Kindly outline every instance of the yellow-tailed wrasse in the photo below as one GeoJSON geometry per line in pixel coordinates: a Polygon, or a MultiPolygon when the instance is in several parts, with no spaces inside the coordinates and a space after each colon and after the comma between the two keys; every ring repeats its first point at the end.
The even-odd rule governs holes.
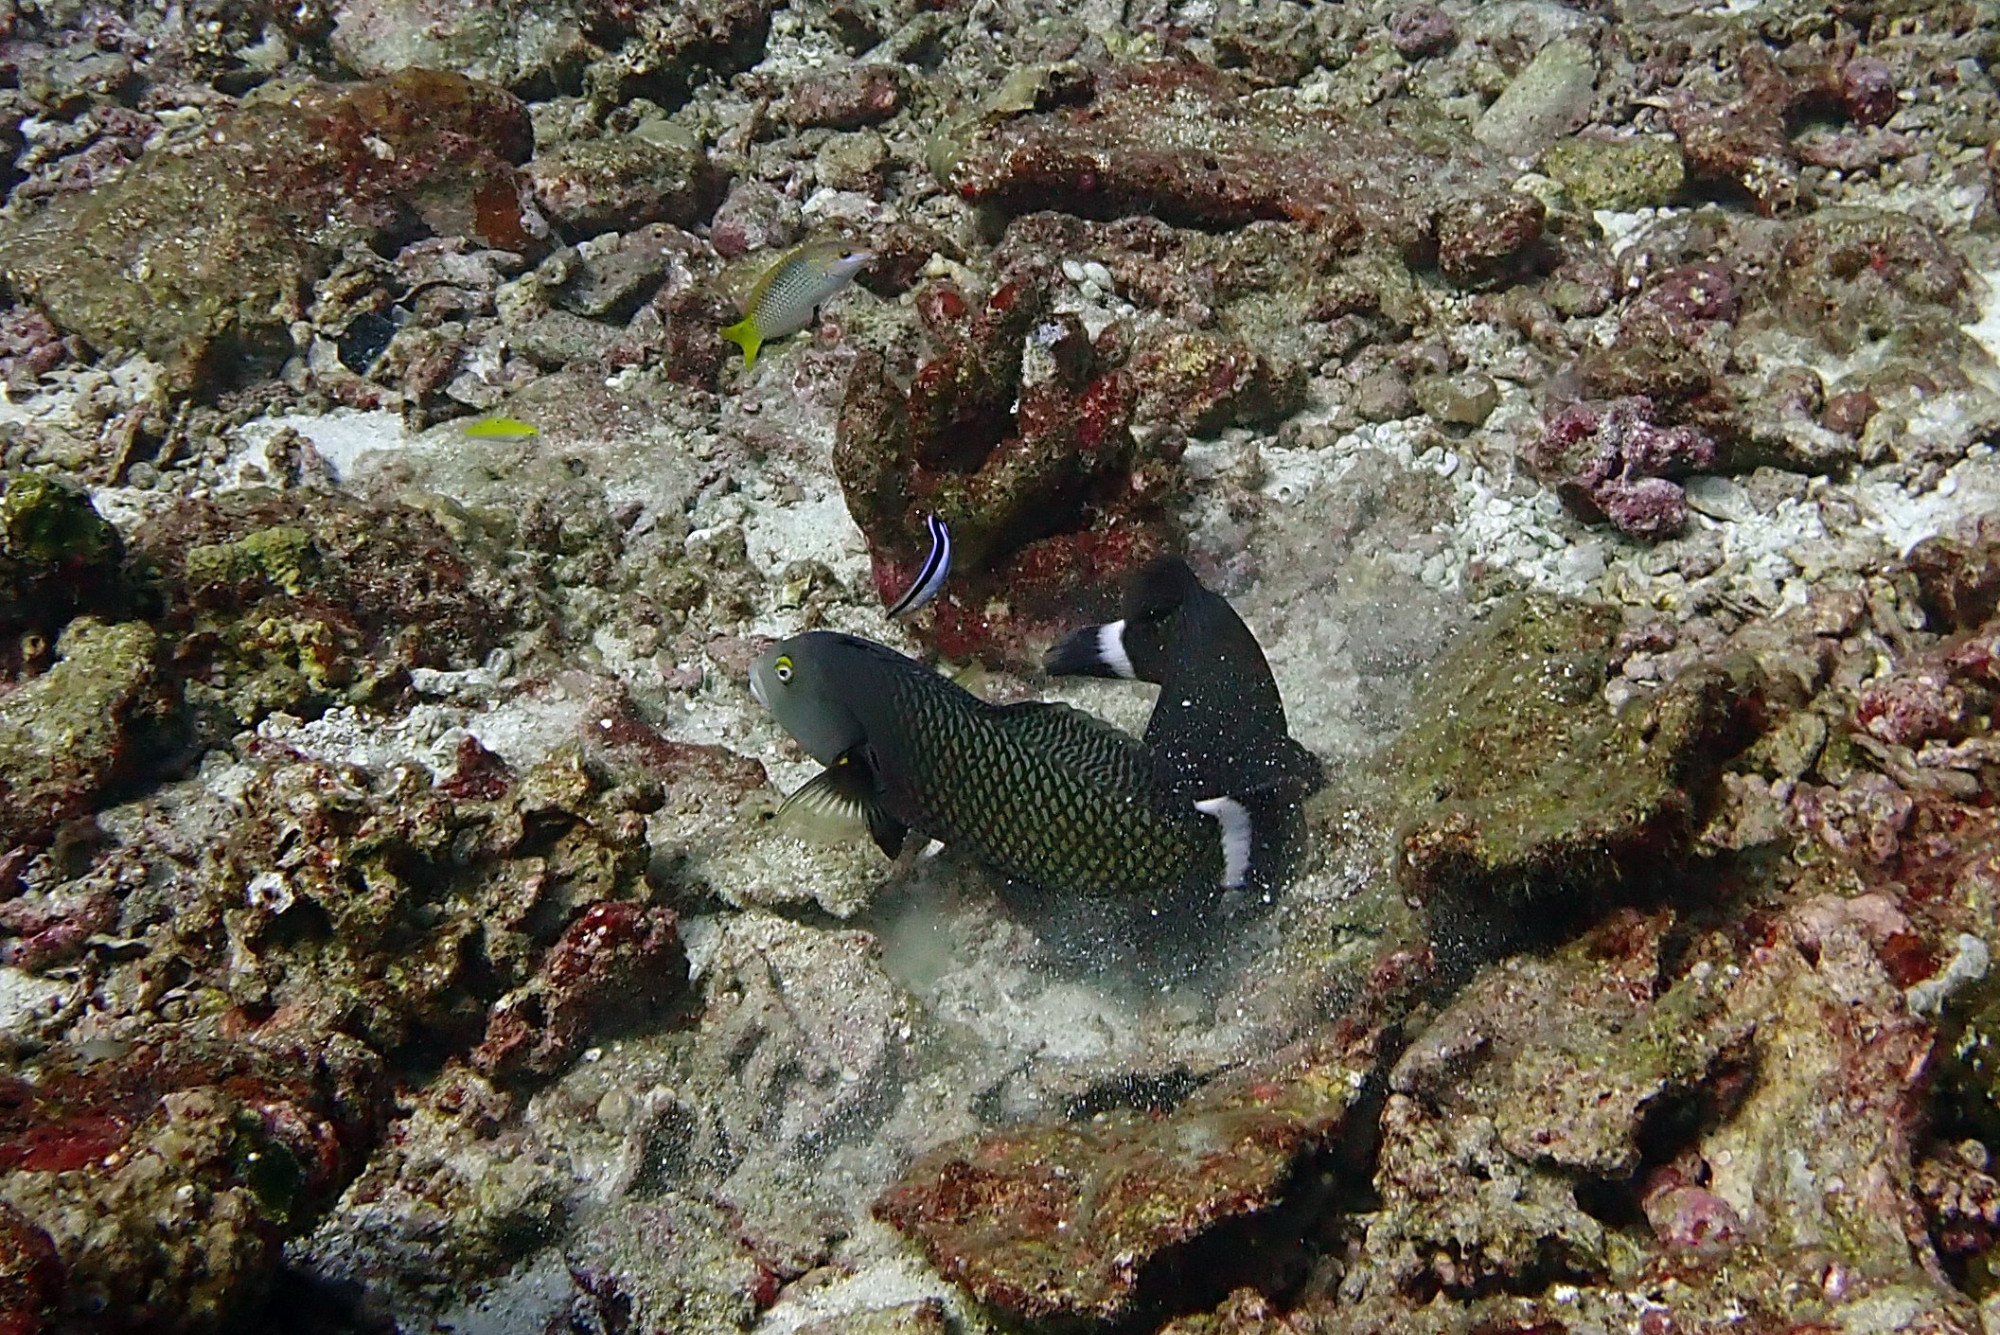
{"type": "Polygon", "coordinates": [[[1162,789],[1156,758],[1138,739],[1059,702],[993,705],[887,646],[841,633],[815,630],[781,642],[757,658],[750,675],[753,694],[825,769],[786,803],[859,815],[882,851],[895,857],[911,829],[927,835],[1007,876],[1048,890],[1105,895],[1211,890],[1228,885],[1227,836],[1241,810],[1228,798],[1206,812],[1162,789]]]}
{"type": "Polygon", "coordinates": [[[763,344],[797,332],[816,322],[822,305],[847,285],[872,257],[872,252],[853,249],[838,240],[803,244],[784,255],[759,277],[745,304],[745,318],[721,331],[723,337],[743,348],[745,370],[751,369],[763,344]]]}
{"type": "Polygon", "coordinates": [[[1165,557],[1142,568],[1126,584],[1119,620],[1074,631],[1051,649],[1044,660],[1048,672],[1143,680],[1161,686],[1143,738],[1161,766],[1162,781],[1175,798],[1201,806],[1228,795],[1240,805],[1243,843],[1233,844],[1231,852],[1248,860],[1244,882],[1268,891],[1286,878],[1299,850],[1301,803],[1325,781],[1320,761],[1290,736],[1279,689],[1255,637],[1227,601],[1203,586],[1182,559],[1165,557]]]}

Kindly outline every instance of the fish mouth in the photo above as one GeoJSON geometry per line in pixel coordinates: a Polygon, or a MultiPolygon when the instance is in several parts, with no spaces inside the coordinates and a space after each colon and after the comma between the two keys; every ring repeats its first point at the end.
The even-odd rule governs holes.
{"type": "Polygon", "coordinates": [[[749,688],[753,697],[758,704],[768,710],[771,706],[765,695],[759,674],[753,670],[749,677],[749,688]]]}

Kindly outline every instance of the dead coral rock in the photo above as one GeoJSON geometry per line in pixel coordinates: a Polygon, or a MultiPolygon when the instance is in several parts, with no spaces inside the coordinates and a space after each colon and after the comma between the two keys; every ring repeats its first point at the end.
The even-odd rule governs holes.
{"type": "Polygon", "coordinates": [[[206,500],[189,500],[146,521],[134,535],[133,548],[160,568],[171,608],[164,626],[174,637],[174,666],[188,680],[190,699],[216,727],[251,724],[274,710],[313,715],[334,702],[397,690],[411,667],[463,668],[479,663],[535,605],[477,561],[429,514],[397,503],[370,504],[336,492],[265,493],[244,491],[206,500]]]}
{"type": "Polygon", "coordinates": [[[670,111],[679,107],[704,78],[745,70],[763,57],[777,0],[674,0],[663,4],[613,3],[621,31],[630,33],[614,53],[592,64],[584,74],[585,93],[604,105],[619,105],[643,96],[670,111]]]}
{"type": "Polygon", "coordinates": [[[1726,974],[1702,968],[1670,983],[1661,977],[1659,951],[1671,918],[1626,915],[1548,958],[1518,957],[1484,970],[1412,1044],[1391,1072],[1376,1181],[1385,1209],[1369,1226],[1369,1249],[1403,1259],[1394,1266],[1396,1282],[1415,1291],[1433,1285],[1463,1297],[1497,1288],[1530,1290],[1552,1278],[1603,1279],[1608,1271],[1604,1229],[1577,1201],[1578,1182],[1621,1185],[1638,1170],[1649,1116],[1714,1085],[1741,1084],[1753,1026],[1743,1018],[1724,1019],[1726,974]],[[1500,1194],[1486,1184],[1510,1183],[1500,1194]]]}
{"type": "Polygon", "coordinates": [[[1133,1318],[1181,1286],[1212,1299],[1228,1286],[1226,1275],[1184,1276],[1169,1260],[1185,1246],[1222,1229],[1249,1222],[1280,1200],[1300,1159],[1339,1137],[1375,1061],[1379,1030],[1351,1030],[1308,1041],[1211,1084],[1170,1112],[1156,1116],[1120,1109],[1083,1122],[1055,1122],[998,1132],[928,1151],[876,1202],[875,1213],[918,1242],[939,1271],[1014,1320],[1083,1328],[1133,1318]]]}
{"type": "MultiPolygon", "coordinates": [[[[881,357],[863,353],[851,369],[837,429],[834,462],[850,512],[868,540],[877,590],[891,602],[907,587],[926,553],[924,514],[935,513],[951,527],[958,566],[968,573],[942,596],[933,615],[940,649],[948,653],[1032,661],[1023,636],[1052,637],[1079,588],[1110,584],[1132,562],[1167,547],[1164,503],[1174,490],[1170,461],[1163,451],[1141,454],[1132,434],[1138,378],[1119,369],[1097,373],[1092,350],[1074,316],[1044,318],[1046,280],[1030,271],[1002,283],[975,315],[956,290],[939,285],[921,292],[917,304],[941,336],[939,352],[920,366],[906,395],[889,377],[881,357]]],[[[1174,367],[1162,362],[1160,378],[1184,396],[1210,395],[1205,411],[1232,412],[1253,400],[1260,362],[1245,354],[1239,366],[1224,355],[1199,361],[1202,377],[1169,379],[1174,367]],[[1242,372],[1211,386],[1207,371],[1242,372]]],[[[1192,400],[1163,393],[1157,399],[1165,413],[1177,412],[1192,400]]]]}
{"type": "Polygon", "coordinates": [[[1046,283],[1032,276],[1001,283],[976,315],[951,330],[943,348],[919,367],[909,389],[910,438],[917,462],[927,468],[960,471],[975,468],[1006,431],[1020,377],[1022,344],[1047,302],[1046,283]]]}
{"type": "Polygon", "coordinates": [[[678,136],[663,123],[630,134],[573,141],[534,158],[524,171],[539,204],[550,218],[573,236],[591,236],[608,231],[627,231],[658,222],[687,228],[706,222],[720,203],[729,178],[694,141],[678,136]]]}
{"type": "Polygon", "coordinates": [[[1199,64],[1163,61],[1115,67],[1098,75],[1086,105],[964,124],[949,134],[943,180],[966,199],[1015,211],[1054,208],[1098,218],[1143,212],[1176,224],[1232,228],[1260,219],[1294,219],[1336,236],[1372,240],[1418,262],[1439,261],[1453,281],[1475,285],[1513,273],[1539,238],[1543,213],[1534,199],[1513,193],[1497,168],[1461,142],[1423,142],[1359,117],[1251,96],[1241,81],[1199,64]]]}
{"type": "MultiPolygon", "coordinates": [[[[55,1329],[169,1329],[188,1332],[220,1331],[246,1314],[279,1262],[281,1241],[316,1216],[356,1171],[387,1100],[377,1066],[350,1041],[330,1039],[306,1049],[192,1040],[176,1035],[145,1039],[123,1055],[94,1063],[58,1048],[28,1073],[0,1079],[0,1228],[10,1218],[52,1241],[61,1294],[30,1313],[55,1329]]],[[[46,1255],[33,1268],[46,1273],[46,1255]]]]}
{"type": "Polygon", "coordinates": [[[1612,882],[1637,887],[1658,876],[1684,848],[1717,766],[1730,747],[1735,688],[1715,669],[1690,672],[1648,699],[1616,712],[1603,698],[1617,616],[1609,609],[1530,596],[1510,602],[1431,670],[1422,712],[1387,753],[1404,821],[1398,874],[1431,908],[1434,933],[1477,943],[1487,931],[1518,932],[1524,905],[1560,900],[1589,907],[1612,882]]]}
{"type": "Polygon", "coordinates": [[[1865,344],[1930,338],[1955,329],[1971,315],[1967,272],[1963,260],[1932,226],[1910,214],[1872,209],[1827,209],[1799,221],[1791,230],[1765,286],[1773,308],[1787,329],[1814,337],[1831,350],[1848,354],[1865,344]]]}
{"type": "Polygon", "coordinates": [[[123,915],[132,931],[163,923],[162,944],[230,1002],[260,1010],[285,1009],[362,1037],[377,1051],[392,1053],[417,1036],[452,1052],[478,1043],[491,1005],[510,989],[525,986],[561,927],[586,904],[644,898],[645,814],[659,794],[604,784],[571,756],[530,768],[499,796],[484,800],[455,797],[404,769],[387,776],[298,760],[261,764],[242,786],[239,811],[223,842],[191,851],[186,874],[128,893],[123,915]]]}
{"type": "Polygon", "coordinates": [[[517,22],[503,7],[458,4],[448,0],[341,0],[330,37],[331,52],[346,67],[365,77],[392,75],[408,69],[447,70],[524,92],[577,78],[584,64],[603,53],[588,34],[607,28],[619,7],[610,0],[563,0],[538,8],[532,22],[517,22]]]}
{"type": "Polygon", "coordinates": [[[1990,1251],[2000,1240],[2000,1183],[1986,1171],[1991,1165],[1985,1145],[1970,1139],[1955,1146],[1936,1148],[1918,1164],[1913,1183],[1924,1208],[1939,1251],[1950,1258],[1974,1256],[1990,1251]]]}
{"type": "Polygon", "coordinates": [[[852,130],[879,123],[894,115],[901,105],[903,73],[899,66],[876,63],[859,63],[803,76],[778,108],[778,114],[795,127],[852,130]]]}
{"type": "Polygon", "coordinates": [[[491,1280],[543,1244],[564,1224],[577,1170],[519,1118],[519,1101],[455,1060],[406,1100],[408,1111],[389,1127],[378,1148],[336,1207],[328,1211],[311,1233],[290,1243],[287,1257],[295,1267],[323,1281],[348,1285],[380,1302],[394,1295],[491,1280]]]}
{"type": "Polygon", "coordinates": [[[1685,494],[1676,479],[1715,467],[1717,456],[1715,442],[1694,427],[1656,425],[1656,410],[1650,398],[1635,396],[1608,401],[1564,404],[1548,419],[1541,435],[1526,453],[1526,460],[1538,472],[1555,482],[1559,495],[1585,518],[1608,520],[1617,529],[1643,541],[1658,541],[1681,532],[1689,516],[1685,494]]]}
{"type": "Polygon", "coordinates": [[[1754,1058],[1759,1074],[1736,1113],[1700,1142],[1700,1152],[1713,1168],[1712,1190],[1729,1203],[1756,1235],[1779,1247],[1837,1246],[1843,1263],[1861,1273],[1929,1283],[1938,1266],[1914,1192],[1912,1137],[1923,1122],[1925,1101],[1919,1079],[1929,1056],[1931,1032],[1910,1011],[1877,951],[1874,930],[1856,902],[1825,896],[1786,915],[1769,944],[1754,948],[1731,998],[1731,1013],[1756,1023],[1754,1058]]]}
{"type": "Polygon", "coordinates": [[[41,376],[57,368],[69,359],[69,350],[64,344],[59,330],[41,313],[30,308],[15,307],[0,315],[0,381],[16,393],[30,390],[41,376]]]}
{"type": "Polygon", "coordinates": [[[767,913],[749,912],[727,924],[708,970],[707,1009],[697,1030],[691,1064],[695,1079],[717,1092],[718,1117],[729,1144],[758,1145],[781,1157],[824,1148],[865,1132],[887,1110],[910,1022],[909,1001],[881,966],[876,939],[864,932],[809,930],[767,913]]]}
{"type": "Polygon", "coordinates": [[[1292,367],[1284,374],[1246,343],[1197,330],[1173,332],[1142,340],[1135,346],[1128,369],[1139,391],[1133,421],[1156,430],[1165,425],[1191,436],[1210,436],[1232,426],[1269,426],[1292,414],[1304,403],[1305,379],[1302,368],[1292,367]]]}
{"type": "Polygon", "coordinates": [[[533,136],[524,107],[504,90],[455,75],[411,70],[383,80],[349,85],[309,84],[259,96],[218,119],[196,152],[157,150],[120,179],[0,226],[0,275],[62,328],[100,348],[137,347],[166,366],[182,388],[276,361],[290,351],[289,322],[302,316],[307,293],[347,243],[373,241],[417,223],[441,235],[467,234],[504,249],[536,251],[514,164],[528,157],[533,136]]]}
{"type": "Polygon", "coordinates": [[[496,1002],[489,1018],[486,1038],[470,1057],[474,1066],[494,1078],[553,1075],[569,1062],[597,1029],[638,1018],[674,999],[686,986],[687,963],[670,909],[605,900],[586,906],[550,949],[528,984],[496,1002]]]}
{"type": "Polygon", "coordinates": [[[1732,185],[1747,194],[1760,212],[1769,215],[1786,211],[1800,202],[1799,163],[1789,138],[1787,119],[1799,97],[1796,89],[1763,46],[1747,45],[1738,62],[1743,92],[1735,101],[1721,106],[1684,103],[1674,108],[1669,124],[1680,142],[1689,177],[1696,181],[1732,185]]]}
{"type": "Polygon", "coordinates": [[[59,1254],[49,1234],[8,1205],[0,1201],[0,1327],[14,1335],[41,1335],[56,1314],[64,1280],[64,1272],[59,1254]]]}
{"type": "Polygon", "coordinates": [[[1994,530],[1990,539],[1968,541],[1954,536],[1935,536],[1924,540],[1911,551],[1907,560],[1917,579],[1925,610],[1938,618],[1942,629],[1961,632],[1979,626],[2000,610],[2000,524],[1989,520],[1985,525],[1994,530]]]}
{"type": "Polygon", "coordinates": [[[179,702],[174,682],[159,668],[159,636],[144,623],[107,624],[83,617],[67,626],[56,646],[56,663],[46,672],[0,695],[0,846],[43,841],[62,823],[90,813],[110,787],[141,775],[158,760],[153,752],[169,739],[179,702]]]}

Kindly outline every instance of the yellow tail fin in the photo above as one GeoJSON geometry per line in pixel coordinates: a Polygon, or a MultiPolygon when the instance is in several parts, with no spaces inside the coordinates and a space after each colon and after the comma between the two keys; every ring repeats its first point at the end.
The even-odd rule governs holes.
{"type": "Polygon", "coordinates": [[[720,335],[725,339],[737,344],[743,349],[745,371],[753,366],[763,339],[758,331],[754,317],[746,318],[722,330],[720,335]]]}

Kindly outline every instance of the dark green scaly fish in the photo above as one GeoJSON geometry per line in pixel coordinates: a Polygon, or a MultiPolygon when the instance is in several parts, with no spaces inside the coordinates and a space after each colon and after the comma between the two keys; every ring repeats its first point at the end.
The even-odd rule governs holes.
{"type": "Polygon", "coordinates": [[[1051,890],[1107,895],[1215,887],[1226,881],[1223,819],[1161,793],[1154,757],[1138,739],[1064,704],[1034,702],[998,705],[983,701],[915,660],[874,642],[835,632],[813,631],[783,641],[760,656],[751,669],[751,691],[808,752],[828,767],[787,802],[860,814],[883,852],[895,856],[912,828],[1009,876],[1051,890]]]}
{"type": "Polygon", "coordinates": [[[1183,560],[1169,557],[1149,563],[1126,582],[1120,620],[1073,631],[1047,653],[1044,666],[1051,673],[1135,679],[1158,684],[1161,689],[1142,739],[1160,766],[1161,782],[1174,797],[1198,802],[1231,793],[1244,810],[1250,884],[1266,890],[1287,878],[1300,850],[1302,802],[1325,782],[1320,760],[1291,737],[1279,690],[1256,638],[1225,599],[1204,587],[1183,560]]]}

